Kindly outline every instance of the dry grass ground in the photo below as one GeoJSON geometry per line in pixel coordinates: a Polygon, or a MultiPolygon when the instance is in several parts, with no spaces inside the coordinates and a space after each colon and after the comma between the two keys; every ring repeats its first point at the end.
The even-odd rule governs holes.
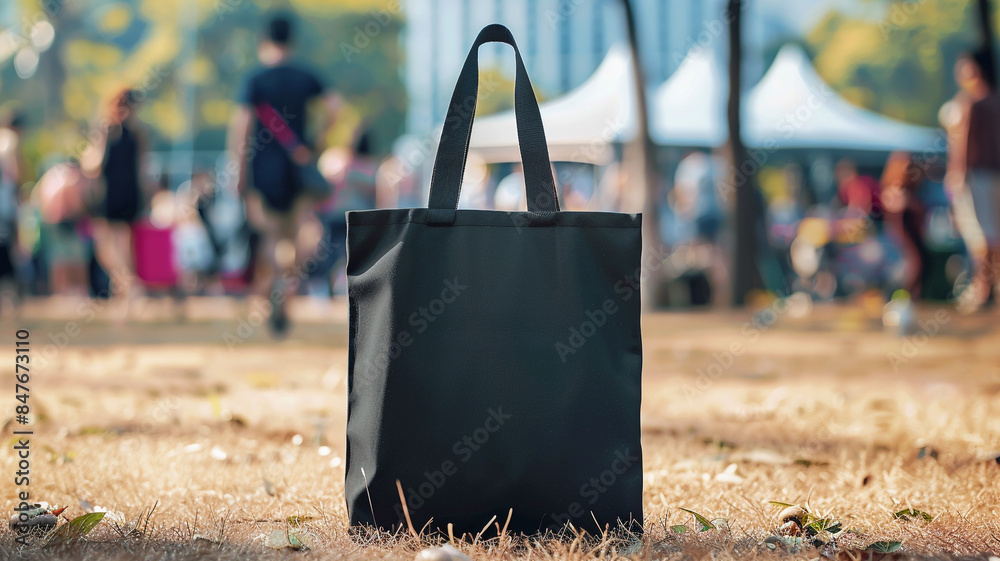
{"type": "MultiPolygon", "coordinates": [[[[749,317],[735,314],[662,314],[645,317],[643,425],[646,533],[641,543],[491,541],[461,548],[475,559],[564,559],[625,554],[646,559],[837,557],[835,549],[772,550],[763,542],[778,526],[770,500],[807,505],[816,513],[837,518],[851,531],[837,541],[842,560],[875,541],[901,541],[902,549],[892,556],[986,558],[1000,555],[1000,465],[993,459],[1000,451],[1000,333],[995,327],[997,317],[961,318],[942,307],[938,333],[903,339],[882,332],[877,323],[851,308],[829,308],[797,321],[779,313],[773,327],[746,327],[749,317]],[[728,527],[704,532],[680,506],[726,522],[728,527]],[[933,514],[932,522],[899,521],[892,514],[907,507],[933,514]],[[739,343],[740,357],[723,354],[739,343]],[[680,534],[669,527],[682,524],[692,529],[680,534]]],[[[72,321],[80,322],[80,332],[32,370],[31,404],[38,417],[32,442],[31,495],[54,505],[68,505],[67,515],[81,515],[87,503],[119,514],[118,526],[105,519],[85,540],[64,546],[19,548],[8,530],[0,539],[0,559],[230,559],[351,558],[412,559],[422,545],[406,538],[359,543],[348,537],[343,492],[343,458],[346,397],[346,314],[336,305],[327,320],[297,325],[290,340],[274,344],[259,330],[231,351],[221,336],[236,329],[236,320],[202,316],[184,325],[161,319],[119,327],[80,316],[58,319],[40,312],[0,324],[9,364],[1,367],[12,391],[14,328],[31,328],[36,356],[72,321]],[[290,527],[313,542],[309,552],[266,548],[264,536],[290,527]]],[[[10,452],[0,455],[0,504],[9,514],[15,505],[14,458],[10,452]]],[[[13,411],[13,395],[5,398],[4,416],[13,411]]],[[[920,317],[935,318],[935,309],[923,309],[920,317]]],[[[5,443],[15,426],[4,426],[5,443]]]]}

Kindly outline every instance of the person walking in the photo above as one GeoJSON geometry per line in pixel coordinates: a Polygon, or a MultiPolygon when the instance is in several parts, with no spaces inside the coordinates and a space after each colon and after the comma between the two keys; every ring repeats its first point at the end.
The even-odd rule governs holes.
{"type": "Polygon", "coordinates": [[[296,234],[311,201],[303,191],[302,167],[312,160],[342,103],[341,96],[327,88],[315,72],[292,60],[294,32],[291,15],[279,14],[270,19],[258,47],[259,67],[248,75],[238,93],[238,108],[230,130],[228,145],[231,156],[237,164],[237,189],[246,202],[248,217],[263,234],[262,260],[266,266],[258,287],[269,287],[271,310],[269,325],[273,335],[282,336],[288,331],[287,301],[293,294],[298,284],[290,281],[296,261],[296,234]],[[315,145],[307,141],[305,133],[308,117],[313,117],[309,103],[318,99],[324,100],[318,111],[326,115],[315,145]],[[292,155],[288,152],[284,139],[277,138],[275,130],[291,137],[298,146],[292,155]]]}
{"type": "Polygon", "coordinates": [[[94,141],[84,153],[81,163],[86,176],[96,180],[103,189],[103,193],[92,207],[94,246],[98,262],[113,280],[111,284],[111,297],[120,300],[124,309],[122,317],[127,317],[129,302],[138,295],[136,280],[132,238],[132,226],[140,217],[145,205],[141,175],[147,148],[147,132],[137,116],[141,94],[130,88],[124,88],[111,99],[106,117],[95,127],[94,141]]]}
{"type": "Polygon", "coordinates": [[[380,162],[374,153],[371,132],[362,129],[344,166],[339,178],[335,182],[336,188],[333,194],[317,206],[317,215],[323,227],[322,252],[318,249],[316,253],[317,262],[315,274],[311,280],[311,290],[314,294],[332,297],[337,294],[338,278],[344,270],[346,256],[347,211],[376,209],[376,178],[380,162]]]}
{"type": "Polygon", "coordinates": [[[890,231],[900,245],[903,257],[903,287],[915,302],[921,298],[923,280],[930,255],[925,241],[924,226],[926,211],[917,192],[927,175],[909,152],[894,152],[889,157],[881,179],[882,203],[885,214],[885,219],[890,231]]]}
{"type": "Polygon", "coordinates": [[[949,150],[945,183],[954,200],[970,202],[985,245],[974,257],[975,262],[973,280],[959,298],[959,309],[965,312],[974,312],[982,308],[991,298],[1000,271],[1000,98],[986,68],[988,58],[982,50],[960,56],[955,67],[955,77],[962,91],[956,96],[957,114],[948,134],[949,150]]]}

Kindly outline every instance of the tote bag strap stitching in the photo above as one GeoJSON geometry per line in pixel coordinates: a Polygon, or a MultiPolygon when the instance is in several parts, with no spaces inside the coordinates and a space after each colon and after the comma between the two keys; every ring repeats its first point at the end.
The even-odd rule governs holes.
{"type": "Polygon", "coordinates": [[[492,24],[482,30],[473,45],[460,74],[447,113],[432,173],[429,202],[429,208],[457,209],[468,152],[478,93],[478,49],[483,44],[491,42],[506,43],[514,49],[516,63],[515,88],[515,118],[517,127],[519,148],[523,164],[528,210],[532,212],[547,212],[560,211],[539,108],[521,56],[511,33],[505,26],[492,24]]]}

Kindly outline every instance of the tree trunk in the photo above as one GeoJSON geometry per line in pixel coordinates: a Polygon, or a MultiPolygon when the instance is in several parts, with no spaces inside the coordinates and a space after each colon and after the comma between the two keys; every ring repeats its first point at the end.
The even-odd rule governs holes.
{"type": "Polygon", "coordinates": [[[996,61],[997,59],[994,44],[994,34],[991,26],[992,20],[990,11],[989,0],[977,0],[977,4],[982,43],[981,47],[984,53],[987,57],[987,66],[984,70],[987,80],[994,89],[997,84],[997,72],[996,61]]]}
{"type": "Polygon", "coordinates": [[[654,146],[649,130],[649,119],[645,77],[638,44],[635,14],[631,0],[622,0],[625,13],[628,39],[631,55],[636,94],[638,127],[633,151],[637,161],[636,168],[642,170],[641,178],[630,178],[630,183],[635,184],[636,179],[641,179],[643,188],[642,219],[642,233],[643,243],[642,254],[644,267],[642,272],[641,295],[643,308],[648,310],[656,307],[655,297],[658,292],[661,267],[659,265],[663,253],[660,248],[658,203],[659,193],[658,176],[654,158],[654,146]],[[645,265],[649,263],[656,263],[651,267],[645,265]]]}
{"type": "Polygon", "coordinates": [[[758,244],[764,241],[757,239],[757,199],[752,171],[753,167],[748,165],[747,154],[741,138],[740,102],[741,98],[741,60],[742,56],[741,33],[741,16],[744,0],[729,0],[726,15],[729,22],[729,61],[728,65],[729,89],[727,116],[731,157],[730,184],[735,191],[733,260],[732,265],[732,304],[737,307],[743,306],[750,291],[762,285],[755,257],[758,252],[758,244]]]}

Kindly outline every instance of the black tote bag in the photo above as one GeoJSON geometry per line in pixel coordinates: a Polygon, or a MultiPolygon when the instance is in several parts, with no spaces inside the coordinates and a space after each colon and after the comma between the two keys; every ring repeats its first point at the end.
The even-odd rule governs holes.
{"type": "Polygon", "coordinates": [[[642,476],[639,421],[641,364],[639,283],[641,242],[639,214],[559,211],[540,114],[524,65],[509,30],[492,24],[480,32],[463,67],[448,112],[434,166],[428,208],[356,211],[348,213],[348,263],[350,327],[346,494],[351,524],[393,529],[406,525],[397,480],[415,530],[445,531],[450,522],[456,535],[494,534],[507,523],[507,532],[530,534],[572,526],[594,532],[625,527],[635,533],[642,529],[642,476]],[[510,44],[516,55],[515,113],[527,192],[528,212],[456,210],[475,109],[478,84],[478,47],[488,41],[510,44]]]}

